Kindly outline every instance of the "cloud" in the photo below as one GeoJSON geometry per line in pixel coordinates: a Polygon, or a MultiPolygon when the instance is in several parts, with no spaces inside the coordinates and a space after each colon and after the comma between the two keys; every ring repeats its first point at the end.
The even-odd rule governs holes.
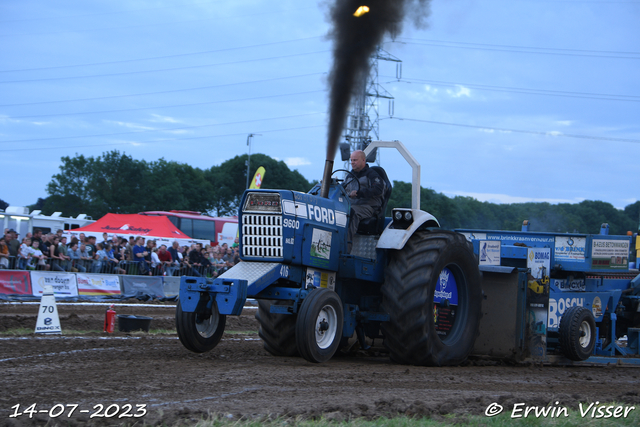
{"type": "Polygon", "coordinates": [[[159,115],[157,114],[152,114],[153,119],[150,120],[151,122],[156,123],[183,123],[183,122],[172,117],[159,115]]]}
{"type": "Polygon", "coordinates": [[[126,122],[105,120],[105,122],[132,129],[143,130],[156,130],[156,128],[152,127],[144,126],[139,124],[126,122]]]}
{"type": "Polygon", "coordinates": [[[447,94],[455,98],[459,98],[464,96],[468,97],[472,96],[471,95],[470,89],[465,87],[461,85],[456,85],[456,89],[455,90],[449,89],[446,90],[447,94]]]}
{"type": "Polygon", "coordinates": [[[287,165],[288,167],[293,168],[293,167],[309,165],[311,164],[311,162],[305,158],[301,157],[288,157],[290,158],[285,158],[284,161],[287,165]]]}

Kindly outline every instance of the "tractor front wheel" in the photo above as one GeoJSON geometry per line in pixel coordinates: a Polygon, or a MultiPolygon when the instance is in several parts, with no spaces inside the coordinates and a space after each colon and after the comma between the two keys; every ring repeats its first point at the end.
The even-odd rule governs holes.
{"type": "Polygon", "coordinates": [[[258,311],[255,316],[256,319],[259,323],[259,335],[263,342],[264,349],[272,355],[277,356],[293,357],[298,355],[295,332],[297,314],[285,314],[271,313],[270,310],[271,305],[286,305],[291,303],[286,301],[274,300],[266,300],[258,299],[258,311]]]}
{"type": "Polygon", "coordinates": [[[299,353],[306,360],[315,363],[327,362],[336,352],[342,339],[343,319],[343,307],[339,296],[333,291],[323,288],[317,288],[310,292],[301,305],[296,323],[296,342],[299,353]]]}
{"type": "Polygon", "coordinates": [[[462,234],[443,230],[415,232],[401,250],[389,251],[389,260],[385,273],[385,281],[382,287],[383,301],[383,310],[389,314],[390,320],[381,325],[384,336],[384,343],[390,352],[391,359],[397,363],[432,366],[455,365],[464,362],[472,350],[479,331],[482,295],[478,265],[471,245],[462,234]]]}
{"type": "Polygon", "coordinates": [[[211,312],[209,316],[192,312],[183,312],[180,301],[179,300],[176,309],[176,327],[179,338],[184,347],[193,352],[200,353],[209,351],[216,347],[220,340],[224,332],[226,321],[226,316],[219,314],[217,304],[214,300],[211,312]]]}

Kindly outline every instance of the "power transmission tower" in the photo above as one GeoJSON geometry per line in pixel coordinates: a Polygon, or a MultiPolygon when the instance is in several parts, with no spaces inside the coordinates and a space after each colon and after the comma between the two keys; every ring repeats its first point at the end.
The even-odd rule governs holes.
{"type": "MultiPolygon", "coordinates": [[[[370,59],[369,72],[368,78],[362,84],[352,101],[352,108],[347,119],[344,138],[346,142],[341,144],[341,156],[345,163],[345,168],[349,169],[348,157],[352,151],[365,149],[373,139],[380,140],[379,123],[380,119],[379,104],[380,99],[387,99],[389,107],[388,114],[391,118],[394,113],[394,97],[379,84],[379,60],[396,62],[396,79],[401,79],[402,61],[379,47],[370,59]]],[[[379,165],[380,158],[374,154],[375,162],[379,165]]]]}

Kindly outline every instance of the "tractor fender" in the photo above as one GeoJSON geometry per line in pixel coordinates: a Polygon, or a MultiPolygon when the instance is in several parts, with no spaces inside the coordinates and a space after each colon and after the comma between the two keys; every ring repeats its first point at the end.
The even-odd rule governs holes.
{"type": "Polygon", "coordinates": [[[403,248],[408,240],[416,231],[430,227],[440,227],[440,224],[434,216],[426,212],[416,209],[411,209],[413,217],[413,221],[408,228],[404,229],[392,228],[394,225],[394,221],[390,222],[384,230],[379,239],[376,248],[381,249],[392,249],[399,250],[403,248]]]}

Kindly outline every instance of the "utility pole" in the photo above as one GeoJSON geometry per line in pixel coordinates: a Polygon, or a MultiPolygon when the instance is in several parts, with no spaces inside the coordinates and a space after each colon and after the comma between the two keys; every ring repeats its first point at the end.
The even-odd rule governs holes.
{"type": "Polygon", "coordinates": [[[257,134],[249,133],[247,139],[248,153],[248,157],[246,163],[247,168],[246,177],[246,189],[250,188],[249,187],[250,173],[250,167],[251,145],[251,141],[254,136],[261,136],[261,134],[257,134]]]}
{"type": "MultiPolygon", "coordinates": [[[[402,68],[402,61],[379,47],[371,57],[369,74],[353,98],[351,111],[348,118],[344,136],[346,143],[341,144],[341,154],[345,163],[345,169],[349,169],[349,161],[345,159],[355,150],[364,150],[372,140],[372,136],[376,140],[380,140],[379,129],[379,98],[387,99],[389,103],[388,116],[392,117],[394,113],[394,97],[379,84],[378,65],[378,60],[396,62],[396,78],[401,80],[402,68]],[[349,154],[345,153],[348,145],[349,154]]],[[[376,155],[376,163],[379,164],[379,157],[376,155]]]]}

